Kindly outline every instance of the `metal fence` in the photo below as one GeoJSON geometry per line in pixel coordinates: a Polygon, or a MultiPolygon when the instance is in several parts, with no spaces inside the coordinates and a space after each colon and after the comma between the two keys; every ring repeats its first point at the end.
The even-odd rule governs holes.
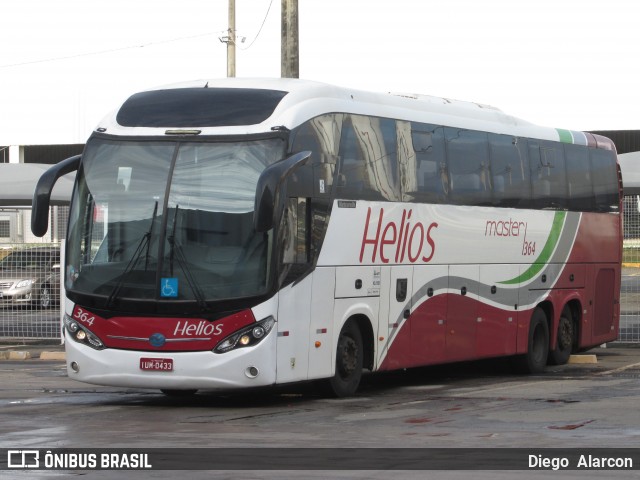
{"type": "Polygon", "coordinates": [[[34,237],[30,231],[31,211],[27,208],[0,208],[0,340],[4,342],[25,343],[29,341],[47,339],[60,341],[61,296],[61,246],[64,239],[69,207],[52,207],[50,214],[50,230],[44,238],[34,237]]]}
{"type": "Polygon", "coordinates": [[[640,195],[624,196],[624,224],[623,258],[622,281],[620,299],[621,312],[619,342],[640,342],[640,195]]]}

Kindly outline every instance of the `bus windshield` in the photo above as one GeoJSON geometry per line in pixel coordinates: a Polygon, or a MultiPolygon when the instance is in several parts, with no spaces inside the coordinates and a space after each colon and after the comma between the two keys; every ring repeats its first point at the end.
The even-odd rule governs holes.
{"type": "Polygon", "coordinates": [[[271,233],[256,233],[253,228],[253,215],[255,190],[259,176],[266,167],[284,157],[285,142],[278,138],[236,142],[184,142],[114,140],[96,137],[88,143],[84,153],[70,212],[68,255],[66,261],[66,287],[69,292],[92,297],[107,309],[122,300],[184,301],[197,303],[204,308],[205,302],[255,296],[265,293],[268,286],[271,233]]]}

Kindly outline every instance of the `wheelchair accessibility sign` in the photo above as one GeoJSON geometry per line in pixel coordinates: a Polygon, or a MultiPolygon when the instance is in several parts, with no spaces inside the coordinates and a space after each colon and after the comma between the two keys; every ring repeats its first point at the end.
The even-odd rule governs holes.
{"type": "Polygon", "coordinates": [[[160,296],[164,298],[178,298],[178,278],[161,278],[160,296]]]}

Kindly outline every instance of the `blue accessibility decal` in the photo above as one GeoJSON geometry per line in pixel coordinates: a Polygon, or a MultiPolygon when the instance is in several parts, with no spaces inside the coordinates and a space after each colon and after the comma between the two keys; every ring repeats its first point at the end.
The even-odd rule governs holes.
{"type": "Polygon", "coordinates": [[[160,296],[166,298],[178,298],[178,278],[161,278],[160,296]]]}

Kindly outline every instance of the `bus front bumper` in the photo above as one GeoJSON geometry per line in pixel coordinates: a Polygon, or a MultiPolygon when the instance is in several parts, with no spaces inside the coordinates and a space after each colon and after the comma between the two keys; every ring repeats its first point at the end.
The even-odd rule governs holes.
{"type": "Polygon", "coordinates": [[[71,339],[65,329],[65,341],[67,370],[69,378],[82,382],[99,385],[172,390],[190,389],[225,390],[272,385],[276,380],[276,332],[272,332],[260,343],[251,347],[240,348],[226,353],[218,354],[211,351],[187,352],[145,351],[135,351],[107,348],[103,350],[95,350],[71,339]],[[142,364],[150,361],[171,360],[172,366],[171,370],[143,370],[142,364]]]}

